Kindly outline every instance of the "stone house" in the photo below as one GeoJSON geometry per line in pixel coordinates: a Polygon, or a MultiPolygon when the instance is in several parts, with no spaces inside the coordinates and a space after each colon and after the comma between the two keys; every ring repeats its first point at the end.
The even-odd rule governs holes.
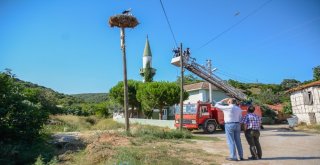
{"type": "Polygon", "coordinates": [[[299,123],[304,122],[308,124],[311,124],[320,123],[320,81],[316,81],[308,84],[303,85],[289,90],[292,109],[293,114],[297,116],[299,121],[299,123]]]}

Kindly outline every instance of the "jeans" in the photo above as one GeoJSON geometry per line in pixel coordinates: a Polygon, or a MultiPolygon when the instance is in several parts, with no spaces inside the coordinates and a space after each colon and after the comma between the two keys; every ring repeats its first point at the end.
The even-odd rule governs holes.
{"type": "Polygon", "coordinates": [[[245,131],[245,136],[250,147],[250,151],[253,158],[257,158],[261,159],[262,155],[262,152],[261,147],[259,141],[260,131],[258,130],[252,130],[250,129],[245,131]]]}
{"type": "Polygon", "coordinates": [[[227,139],[227,143],[229,148],[230,154],[230,158],[235,160],[236,158],[237,160],[237,152],[238,151],[239,158],[243,158],[243,151],[240,136],[241,128],[239,123],[226,123],[225,126],[225,131],[227,139]],[[236,147],[237,149],[237,151],[236,152],[236,147]]]}

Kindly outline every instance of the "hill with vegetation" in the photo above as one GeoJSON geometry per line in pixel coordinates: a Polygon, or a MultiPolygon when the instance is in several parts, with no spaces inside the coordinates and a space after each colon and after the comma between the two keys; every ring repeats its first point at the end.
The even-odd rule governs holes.
{"type": "Polygon", "coordinates": [[[83,93],[81,94],[72,94],[71,96],[75,97],[81,100],[82,100],[87,103],[99,103],[105,101],[109,100],[108,99],[108,94],[106,93],[83,93]]]}

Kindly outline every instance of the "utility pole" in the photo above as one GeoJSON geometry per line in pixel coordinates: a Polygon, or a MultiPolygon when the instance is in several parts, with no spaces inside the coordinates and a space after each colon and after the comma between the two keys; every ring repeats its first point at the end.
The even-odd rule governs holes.
{"type": "Polygon", "coordinates": [[[128,134],[130,130],[129,124],[128,107],[128,94],[127,75],[126,59],[125,34],[125,28],[132,28],[136,27],[139,23],[137,19],[131,14],[130,13],[131,8],[130,10],[125,11],[120,14],[113,16],[111,16],[109,20],[109,24],[112,28],[113,27],[115,26],[120,28],[120,32],[121,48],[122,52],[123,64],[124,90],[124,102],[125,120],[125,129],[128,134]]]}
{"type": "MultiPolygon", "coordinates": [[[[208,61],[207,59],[207,67],[210,77],[212,76],[212,66],[210,58],[208,61]]],[[[212,99],[212,84],[209,82],[208,81],[209,85],[209,101],[211,104],[213,100],[212,99]]]]}
{"type": "Polygon", "coordinates": [[[122,28],[120,28],[121,47],[122,51],[123,63],[123,68],[124,86],[124,101],[125,119],[125,128],[128,133],[130,130],[129,124],[128,107],[128,91],[127,76],[126,57],[125,40],[125,30],[122,26],[122,28]]]}
{"type": "Polygon", "coordinates": [[[183,127],[183,94],[184,90],[183,86],[184,82],[184,77],[183,62],[184,59],[182,51],[182,42],[180,45],[180,63],[181,75],[181,79],[180,90],[181,88],[180,95],[180,131],[182,131],[183,127]]]}

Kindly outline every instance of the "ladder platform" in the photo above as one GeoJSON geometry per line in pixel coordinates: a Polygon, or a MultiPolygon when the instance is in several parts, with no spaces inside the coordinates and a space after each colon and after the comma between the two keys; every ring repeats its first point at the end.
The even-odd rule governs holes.
{"type": "Polygon", "coordinates": [[[174,66],[180,67],[180,64],[181,56],[176,56],[178,57],[173,57],[171,61],[171,64],[176,65],[174,66]]]}

